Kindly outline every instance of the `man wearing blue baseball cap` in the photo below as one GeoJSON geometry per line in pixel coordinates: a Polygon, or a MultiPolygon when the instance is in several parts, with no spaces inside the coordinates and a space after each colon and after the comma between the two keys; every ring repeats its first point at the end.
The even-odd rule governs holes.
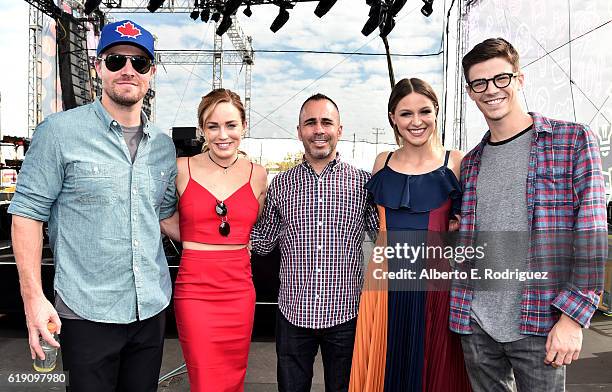
{"type": "Polygon", "coordinates": [[[155,72],[153,36],[141,26],[128,20],[105,25],[101,33],[95,67],[102,82],[102,96],[90,104],[49,116],[37,127],[17,181],[17,188],[9,210],[12,215],[13,248],[19,272],[32,356],[44,357],[39,341],[39,335],[51,344],[58,345],[47,329],[47,323],[54,322],[60,330],[63,365],[69,376],[69,391],[156,391],[163,349],[166,308],[171,298],[171,281],[161,241],[160,221],[173,215],[176,202],[175,188],[176,166],[174,146],[170,138],[150,122],[142,111],[143,99],[149,88],[150,79],[155,72]],[[50,244],[54,253],[55,273],[55,307],[45,298],[40,281],[43,222],[48,222],[50,244]]]}

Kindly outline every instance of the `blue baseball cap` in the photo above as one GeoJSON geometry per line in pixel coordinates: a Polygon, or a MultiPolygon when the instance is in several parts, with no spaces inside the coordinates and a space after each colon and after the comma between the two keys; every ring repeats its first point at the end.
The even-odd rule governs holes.
{"type": "Polygon", "coordinates": [[[151,59],[154,59],[154,39],[151,33],[141,26],[130,20],[124,20],[108,24],[103,27],[97,49],[97,56],[112,46],[120,44],[129,44],[139,47],[144,50],[151,59]]]}

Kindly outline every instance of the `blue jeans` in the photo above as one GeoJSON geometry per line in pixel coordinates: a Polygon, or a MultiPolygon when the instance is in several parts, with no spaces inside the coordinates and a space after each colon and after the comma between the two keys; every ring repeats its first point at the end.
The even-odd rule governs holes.
{"type": "Polygon", "coordinates": [[[330,328],[318,329],[303,328],[291,324],[277,309],[276,336],[277,368],[278,388],[280,392],[310,392],[312,382],[314,361],[320,346],[324,370],[325,392],[344,392],[348,391],[356,326],[356,318],[330,328]]]}
{"type": "Polygon", "coordinates": [[[565,366],[555,368],[544,363],[546,337],[529,335],[520,340],[506,343],[500,343],[491,338],[476,322],[472,321],[471,326],[474,332],[470,335],[463,335],[461,338],[466,366],[473,392],[507,392],[511,391],[526,392],[565,392],[565,366]]]}

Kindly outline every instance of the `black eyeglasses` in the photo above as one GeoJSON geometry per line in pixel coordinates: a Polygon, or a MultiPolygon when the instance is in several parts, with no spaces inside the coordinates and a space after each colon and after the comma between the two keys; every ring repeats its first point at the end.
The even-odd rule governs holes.
{"type": "Polygon", "coordinates": [[[471,81],[467,83],[474,93],[481,93],[487,90],[489,81],[492,81],[497,88],[504,88],[508,86],[511,82],[512,78],[518,76],[520,73],[502,73],[488,79],[476,79],[471,81]]]}
{"type": "Polygon", "coordinates": [[[144,74],[148,73],[151,68],[153,64],[152,60],[145,56],[134,55],[110,54],[105,57],[106,58],[98,57],[99,61],[104,61],[108,70],[112,72],[116,72],[122,69],[126,65],[128,57],[130,59],[132,67],[140,74],[144,74]]]}
{"type": "Polygon", "coordinates": [[[221,222],[218,229],[221,235],[227,237],[230,232],[230,225],[227,221],[227,211],[228,213],[227,206],[221,201],[217,200],[216,202],[215,211],[217,215],[221,218],[221,222]]]}

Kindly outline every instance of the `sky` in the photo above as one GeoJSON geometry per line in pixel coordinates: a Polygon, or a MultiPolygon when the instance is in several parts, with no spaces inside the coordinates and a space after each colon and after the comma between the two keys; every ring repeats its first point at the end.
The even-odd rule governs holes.
{"type": "MultiPolygon", "coordinates": [[[[387,121],[386,104],[390,88],[385,56],[354,56],[326,54],[284,54],[256,53],[252,74],[252,102],[250,136],[257,139],[245,142],[246,150],[251,155],[280,160],[288,152],[300,151],[301,145],[296,139],[296,127],[299,108],[304,100],[311,95],[320,92],[329,96],[339,105],[344,133],[342,139],[375,142],[374,128],[383,128],[378,140],[390,144],[378,146],[380,150],[393,148],[393,137],[387,121]],[[258,140],[262,138],[282,138],[282,140],[258,140]]],[[[366,38],[359,32],[367,19],[369,8],[364,1],[341,0],[320,20],[313,13],[316,2],[296,5],[287,24],[275,34],[268,29],[277,13],[277,6],[253,6],[253,16],[248,18],[238,11],[239,23],[246,34],[253,37],[254,50],[297,50],[384,53],[383,41],[374,34],[366,38]]],[[[197,103],[212,85],[212,66],[173,66],[160,67],[156,82],[158,91],[157,122],[163,127],[195,125],[197,103]],[[162,108],[165,102],[172,103],[167,110],[162,108]]],[[[396,26],[389,38],[392,53],[414,54],[437,53],[441,49],[442,9],[427,19],[420,13],[421,1],[407,6],[398,14],[396,26]]],[[[158,49],[211,49],[213,26],[193,21],[186,15],[145,15],[142,23],[155,18],[155,32],[159,39],[158,49]]],[[[442,55],[429,58],[393,58],[396,77],[417,76],[432,82],[441,94],[442,55]]],[[[244,70],[239,66],[227,66],[224,70],[224,87],[236,90],[242,97],[244,90],[244,70]]],[[[356,148],[354,161],[369,169],[377,149],[374,144],[361,144],[356,148]]],[[[341,153],[353,159],[353,145],[341,142],[341,153]]],[[[226,40],[223,48],[232,48],[231,43],[226,40]]]]}
{"type": "MultiPolygon", "coordinates": [[[[608,0],[570,1],[544,0],[533,3],[529,0],[482,0],[471,11],[466,24],[469,29],[468,47],[490,36],[504,36],[516,45],[525,64],[539,60],[525,68],[526,84],[523,105],[529,110],[534,110],[559,118],[589,123],[595,128],[608,125],[612,117],[612,56],[608,45],[612,37],[612,23],[580,38],[576,38],[612,18],[612,3],[608,0]],[[565,45],[547,57],[545,52],[564,44],[570,36],[575,39],[571,48],[565,45]],[[570,91],[569,75],[570,57],[574,84],[570,91]]],[[[368,56],[325,54],[256,53],[252,81],[251,139],[243,141],[244,150],[256,158],[278,160],[288,153],[301,151],[301,145],[296,139],[296,127],[299,108],[307,97],[318,92],[330,95],[339,105],[344,131],[339,148],[342,155],[357,166],[370,169],[376,152],[393,149],[393,134],[388,124],[386,107],[390,87],[385,56],[368,56]],[[352,139],[369,143],[359,143],[353,148],[352,139]],[[374,145],[377,130],[380,145],[374,145]]],[[[329,13],[320,19],[313,14],[316,2],[296,4],[286,25],[275,34],[268,29],[277,12],[276,5],[254,6],[252,18],[244,16],[241,8],[237,14],[241,28],[252,38],[254,50],[297,50],[384,53],[382,41],[375,33],[366,38],[359,32],[367,19],[369,9],[364,0],[339,0],[329,13]]],[[[27,2],[16,0],[0,4],[0,47],[5,54],[0,62],[1,126],[2,134],[24,134],[27,129],[27,67],[28,19],[27,2]]],[[[164,131],[176,126],[196,126],[196,107],[201,97],[211,89],[212,65],[191,66],[167,65],[158,67],[156,82],[156,122],[164,131]]],[[[396,26],[389,36],[391,52],[401,54],[429,54],[441,51],[444,18],[452,0],[435,0],[433,14],[428,19],[419,12],[423,1],[409,0],[396,18],[396,26]]],[[[188,14],[112,13],[116,19],[131,18],[151,30],[158,37],[156,49],[212,49],[214,26],[189,19],[188,14]]],[[[396,80],[405,77],[419,77],[431,83],[442,102],[443,98],[443,55],[426,57],[392,57],[396,80]]],[[[473,104],[468,99],[463,118],[467,135],[461,148],[465,150],[475,146],[487,127],[473,104]]],[[[226,65],[223,86],[244,95],[244,71],[240,66],[226,65]]],[[[453,147],[454,88],[448,88],[447,147],[453,147]]],[[[456,73],[455,53],[456,24],[451,19],[449,74],[456,73]]],[[[226,38],[223,48],[232,49],[231,43],[226,38]]]]}
{"type": "MultiPolygon", "coordinates": [[[[390,144],[377,147],[380,151],[393,147],[393,136],[387,120],[386,107],[390,86],[385,56],[357,56],[318,54],[288,54],[256,53],[252,74],[251,136],[255,138],[284,138],[278,142],[253,140],[247,152],[258,157],[262,150],[267,158],[280,159],[288,152],[299,151],[301,146],[296,137],[297,115],[302,102],[310,95],[320,92],[330,96],[339,105],[344,132],[343,139],[375,142],[374,128],[381,128],[378,141],[390,144]]],[[[301,50],[375,53],[384,54],[383,42],[375,33],[365,38],[360,32],[368,16],[369,7],[364,1],[340,0],[321,20],[313,14],[317,2],[297,4],[287,24],[275,34],[268,29],[279,8],[269,5],[253,7],[253,16],[248,18],[238,11],[239,25],[253,40],[254,50],[301,50]]],[[[7,134],[23,133],[27,128],[27,4],[23,1],[3,2],[0,11],[0,17],[7,22],[0,26],[2,48],[15,56],[8,62],[0,63],[0,91],[2,95],[2,133],[7,134]]],[[[200,99],[212,88],[212,66],[167,65],[158,69],[156,80],[156,123],[165,130],[175,126],[196,126],[196,109],[200,99]]],[[[150,29],[158,38],[156,49],[211,49],[214,31],[212,24],[192,21],[187,14],[136,14],[112,14],[117,19],[128,17],[150,29]]],[[[429,19],[420,14],[421,1],[408,3],[396,18],[397,25],[389,37],[391,52],[405,54],[425,54],[440,52],[442,30],[442,1],[429,19]]],[[[393,57],[396,80],[405,77],[420,77],[432,83],[439,95],[442,90],[442,55],[423,58],[393,57]]],[[[240,66],[229,65],[224,68],[224,86],[244,95],[244,73],[240,66]]],[[[364,161],[363,167],[370,167],[377,149],[373,143],[357,147],[356,158],[364,161]]],[[[342,143],[347,155],[352,157],[353,143],[342,143]]],[[[224,48],[233,48],[226,38],[224,48]]]]}

